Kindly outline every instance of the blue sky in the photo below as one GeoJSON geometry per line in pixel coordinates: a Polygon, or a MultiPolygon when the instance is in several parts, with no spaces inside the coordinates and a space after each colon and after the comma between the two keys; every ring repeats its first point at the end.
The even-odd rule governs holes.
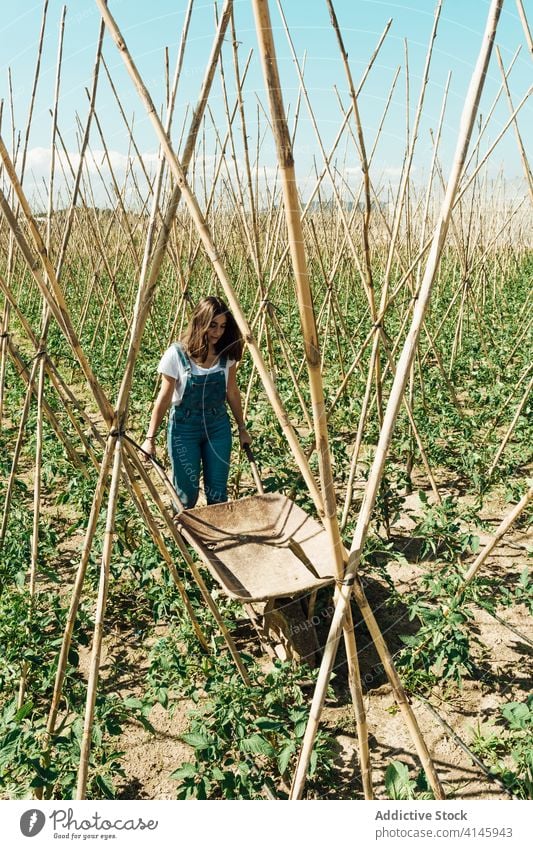
{"type": "MultiPolygon", "coordinates": [[[[334,5],[348,51],[354,80],[358,82],[389,18],[393,24],[358,100],[368,149],[372,144],[396,69],[401,69],[371,169],[374,182],[394,180],[400,169],[406,142],[406,54],[409,67],[409,116],[412,125],[434,14],[434,0],[391,2],[384,0],[335,0],[334,5]]],[[[87,113],[86,87],[90,87],[99,19],[97,5],[91,0],[50,0],[38,92],[29,145],[27,184],[43,184],[47,169],[59,23],[63,4],[67,7],[58,127],[71,154],[77,150],[77,114],[83,123],[87,113]]],[[[479,48],[490,0],[444,0],[416,151],[413,176],[422,182],[431,154],[430,130],[436,128],[448,71],[452,74],[440,154],[446,174],[454,148],[461,108],[479,48]]],[[[347,105],[348,101],[344,73],[324,0],[284,0],[283,7],[299,59],[306,54],[305,80],[326,150],[336,135],[342,116],[334,86],[347,105]]],[[[187,0],[109,0],[109,5],[158,108],[165,100],[164,49],[168,47],[172,76],[187,0]]],[[[2,135],[10,147],[12,134],[8,92],[8,67],[11,71],[16,131],[25,131],[43,4],[29,0],[4,4],[0,33],[0,95],[4,100],[2,135]]],[[[260,167],[270,173],[276,157],[265,118],[258,106],[259,99],[268,108],[257,54],[255,29],[250,0],[235,0],[235,14],[241,69],[251,48],[252,61],[244,90],[248,136],[254,149],[258,133],[261,140],[260,167]]],[[[195,103],[211,46],[215,26],[213,3],[195,1],[177,100],[173,136],[177,146],[188,107],[195,103]]],[[[514,0],[505,0],[496,40],[507,68],[518,47],[522,47],[508,80],[515,106],[530,87],[533,67],[514,0]]],[[[103,52],[126,113],[134,122],[136,143],[148,162],[154,161],[158,142],[113,43],[107,36],[103,52]]],[[[106,78],[102,75],[96,108],[118,173],[123,166],[128,149],[128,135],[106,78]]],[[[275,0],[270,2],[286,107],[292,115],[298,91],[298,80],[275,0]]],[[[320,153],[306,108],[302,102],[295,146],[297,175],[303,188],[316,160],[320,168],[320,153]]],[[[522,171],[512,128],[491,156],[491,175],[502,169],[509,179],[521,178],[522,171]]],[[[493,55],[480,111],[486,115],[501,84],[500,70],[493,55]]],[[[508,119],[508,106],[502,94],[481,146],[484,151],[508,119]]],[[[210,101],[214,121],[223,136],[226,126],[220,80],[217,76],[210,101]]],[[[353,144],[348,141],[338,149],[338,167],[357,173],[358,161],[353,144]]],[[[531,156],[532,107],[529,101],[518,116],[522,136],[531,156]]],[[[230,39],[223,52],[230,102],[235,97],[230,39]]],[[[209,118],[205,133],[205,159],[212,163],[216,147],[216,133],[209,118]]],[[[96,152],[103,147],[94,130],[90,142],[96,152]]],[[[533,19],[533,4],[526,0],[525,9],[533,19]]]]}

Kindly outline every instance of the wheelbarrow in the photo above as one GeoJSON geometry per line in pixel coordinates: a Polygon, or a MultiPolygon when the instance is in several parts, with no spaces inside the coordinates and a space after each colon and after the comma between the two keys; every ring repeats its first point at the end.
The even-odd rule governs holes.
{"type": "Polygon", "coordinates": [[[245,445],[244,449],[250,462],[259,494],[233,501],[181,510],[176,514],[175,523],[182,536],[195,551],[225,594],[243,604],[258,634],[262,644],[271,656],[297,660],[305,658],[311,665],[318,648],[315,626],[314,604],[318,590],[334,583],[330,545],[325,529],[282,493],[264,493],[250,445],[245,445]]]}

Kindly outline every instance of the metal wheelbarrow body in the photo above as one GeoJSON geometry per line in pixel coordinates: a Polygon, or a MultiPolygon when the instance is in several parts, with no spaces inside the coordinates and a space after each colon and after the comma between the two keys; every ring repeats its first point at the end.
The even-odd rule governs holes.
{"type": "Polygon", "coordinates": [[[287,497],[278,493],[266,493],[243,498],[236,501],[185,510],[177,516],[176,521],[181,532],[197,552],[212,575],[228,596],[245,603],[266,601],[270,599],[301,596],[333,583],[331,552],[325,530],[287,497]]]}

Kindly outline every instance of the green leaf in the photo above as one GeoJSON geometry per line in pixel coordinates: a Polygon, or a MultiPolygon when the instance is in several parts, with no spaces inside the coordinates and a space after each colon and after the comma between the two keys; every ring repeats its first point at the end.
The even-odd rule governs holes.
{"type": "Polygon", "coordinates": [[[17,711],[16,704],[18,703],[14,700],[8,703],[4,711],[3,716],[3,721],[6,725],[10,723],[15,717],[17,711]]]}
{"type": "Polygon", "coordinates": [[[179,740],[180,739],[187,744],[192,747],[199,750],[206,749],[211,745],[211,741],[205,736],[199,733],[195,732],[189,732],[179,736],[179,740]]]}
{"type": "Polygon", "coordinates": [[[33,702],[28,702],[21,707],[17,712],[14,718],[15,722],[19,722],[27,716],[31,712],[33,708],[33,702]]]}
{"type": "Polygon", "coordinates": [[[508,722],[512,729],[524,729],[532,724],[533,724],[533,714],[530,710],[528,704],[516,703],[509,703],[501,708],[501,713],[508,722]]]}
{"type": "Polygon", "coordinates": [[[166,708],[168,705],[168,689],[161,687],[156,691],[156,696],[162,707],[166,708]]]}
{"type": "Polygon", "coordinates": [[[298,739],[304,736],[307,725],[307,718],[305,718],[297,721],[294,727],[294,731],[295,735],[298,739]]]}
{"type": "Polygon", "coordinates": [[[95,782],[106,798],[111,799],[115,798],[116,794],[115,788],[111,781],[102,775],[97,775],[95,781],[95,782]]]}
{"type": "Polygon", "coordinates": [[[407,766],[401,762],[396,761],[392,761],[387,768],[384,779],[387,792],[390,799],[405,800],[413,798],[413,783],[409,778],[409,771],[407,766]]]}
{"type": "Polygon", "coordinates": [[[242,740],[241,745],[241,750],[249,753],[260,755],[264,755],[268,757],[275,757],[275,752],[271,744],[264,738],[260,735],[254,734],[247,738],[242,740]]]}
{"type": "Polygon", "coordinates": [[[195,765],[191,762],[187,762],[170,774],[170,778],[179,779],[194,778],[197,774],[197,770],[195,765]]]}
{"type": "Polygon", "coordinates": [[[288,743],[278,756],[278,767],[281,775],[285,774],[287,770],[290,761],[295,749],[294,743],[292,741],[288,743]]]}
{"type": "Polygon", "coordinates": [[[519,585],[524,588],[527,588],[529,583],[529,568],[525,567],[521,573],[520,576],[519,581],[519,585]]]}
{"type": "Polygon", "coordinates": [[[0,750],[0,767],[6,767],[10,765],[15,754],[17,750],[17,740],[7,744],[2,743],[0,750]]]}
{"type": "Polygon", "coordinates": [[[124,699],[124,704],[126,707],[142,709],[144,704],[140,699],[132,697],[128,697],[124,699]]]}
{"type": "Polygon", "coordinates": [[[257,727],[264,731],[278,731],[285,727],[283,723],[277,720],[273,720],[268,718],[258,718],[256,722],[257,727]]]}

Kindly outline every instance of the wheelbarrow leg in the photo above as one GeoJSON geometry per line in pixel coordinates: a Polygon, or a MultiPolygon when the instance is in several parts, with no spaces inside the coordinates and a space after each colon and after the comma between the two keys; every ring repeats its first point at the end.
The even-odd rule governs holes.
{"type": "Polygon", "coordinates": [[[305,603],[303,599],[298,598],[285,598],[271,599],[266,602],[245,605],[246,610],[257,632],[263,647],[272,658],[297,662],[306,662],[309,666],[314,667],[316,660],[315,656],[319,650],[318,642],[313,617],[309,617],[304,607],[305,603]]]}
{"type": "Polygon", "coordinates": [[[276,652],[265,626],[264,611],[266,603],[244,604],[244,608],[259,638],[260,643],[264,651],[274,660],[279,656],[276,652]]]}

